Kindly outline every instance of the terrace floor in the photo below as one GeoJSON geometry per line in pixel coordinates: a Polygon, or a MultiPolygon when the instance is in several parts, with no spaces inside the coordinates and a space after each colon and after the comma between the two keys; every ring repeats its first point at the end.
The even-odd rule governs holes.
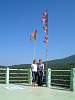
{"type": "Polygon", "coordinates": [[[27,86],[17,85],[9,84],[11,85],[0,84],[0,100],[75,100],[75,92],[64,90],[51,89],[46,87],[33,87],[27,86]]]}

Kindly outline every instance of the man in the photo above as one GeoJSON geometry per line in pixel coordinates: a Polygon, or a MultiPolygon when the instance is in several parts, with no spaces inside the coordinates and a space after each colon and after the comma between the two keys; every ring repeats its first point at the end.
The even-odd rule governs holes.
{"type": "Polygon", "coordinates": [[[32,82],[32,86],[35,86],[37,79],[37,62],[34,58],[33,63],[31,66],[32,70],[32,79],[33,77],[32,82]]]}
{"type": "Polygon", "coordinates": [[[39,60],[38,71],[38,86],[42,86],[43,85],[43,81],[44,71],[44,64],[42,63],[42,59],[39,60]]]}

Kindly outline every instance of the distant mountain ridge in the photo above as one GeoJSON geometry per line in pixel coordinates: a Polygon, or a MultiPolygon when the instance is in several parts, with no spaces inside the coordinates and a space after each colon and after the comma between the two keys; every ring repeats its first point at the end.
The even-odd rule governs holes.
{"type": "Polygon", "coordinates": [[[64,64],[62,63],[66,64],[75,63],[75,55],[71,55],[71,56],[61,59],[59,59],[48,61],[49,64],[64,64]]]}
{"type": "MultiPolygon", "coordinates": [[[[54,65],[60,65],[69,64],[67,65],[74,64],[75,66],[75,55],[71,55],[71,56],[61,59],[59,59],[48,61],[48,66],[54,66],[52,65],[56,66],[54,65]]],[[[30,67],[31,64],[22,64],[18,65],[13,65],[8,67],[14,67],[12,68],[16,67],[20,67],[25,68],[23,67],[27,68],[25,67],[30,67]]],[[[4,66],[0,65],[0,67],[6,67],[8,66],[4,66]]],[[[45,62],[44,62],[45,64],[47,63],[45,62]]]]}

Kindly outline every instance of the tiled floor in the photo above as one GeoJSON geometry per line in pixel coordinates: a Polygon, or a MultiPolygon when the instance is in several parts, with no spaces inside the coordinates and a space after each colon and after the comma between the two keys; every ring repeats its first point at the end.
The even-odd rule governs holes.
{"type": "Polygon", "coordinates": [[[27,86],[15,85],[11,84],[9,85],[5,85],[1,84],[0,87],[0,100],[75,100],[75,92],[63,90],[52,89],[45,87],[31,87],[27,86]]]}

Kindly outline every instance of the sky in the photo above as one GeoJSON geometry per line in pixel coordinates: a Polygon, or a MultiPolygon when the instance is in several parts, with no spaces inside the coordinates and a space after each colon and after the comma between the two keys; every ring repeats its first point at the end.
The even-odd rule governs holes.
{"type": "Polygon", "coordinates": [[[62,58],[75,54],[75,0],[0,0],[0,65],[6,65],[23,64],[27,64],[32,63],[32,61],[34,58],[34,46],[35,44],[36,51],[36,58],[38,61],[41,57],[45,62],[46,58],[46,45],[47,44],[43,43],[45,33],[43,32],[42,28],[41,17],[43,12],[47,9],[48,11],[48,35],[49,40],[48,45],[48,60],[50,60],[62,58]],[[30,33],[34,31],[36,28],[38,33],[36,43],[30,41],[29,39],[30,33]]]}

